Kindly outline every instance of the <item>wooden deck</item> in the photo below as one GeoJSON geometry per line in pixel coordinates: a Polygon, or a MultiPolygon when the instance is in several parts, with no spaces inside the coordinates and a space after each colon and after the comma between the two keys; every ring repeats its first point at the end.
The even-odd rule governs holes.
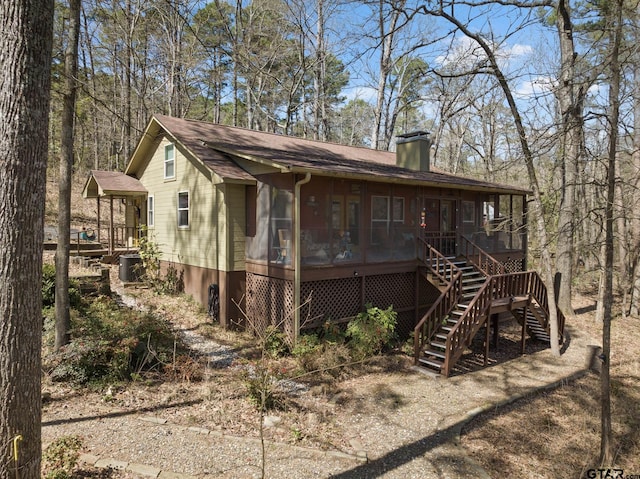
{"type": "MultiPolygon", "coordinates": [[[[126,254],[138,253],[138,247],[115,247],[111,256],[107,246],[95,241],[82,241],[79,243],[72,241],[70,245],[70,256],[80,256],[94,258],[102,258],[102,263],[113,264],[117,263],[120,256],[126,254]]],[[[49,241],[44,243],[44,251],[55,251],[57,248],[57,242],[49,241]]]]}
{"type": "Polygon", "coordinates": [[[504,298],[495,299],[491,301],[490,314],[513,311],[513,310],[525,307],[531,301],[528,295],[522,296],[515,296],[504,298]]]}

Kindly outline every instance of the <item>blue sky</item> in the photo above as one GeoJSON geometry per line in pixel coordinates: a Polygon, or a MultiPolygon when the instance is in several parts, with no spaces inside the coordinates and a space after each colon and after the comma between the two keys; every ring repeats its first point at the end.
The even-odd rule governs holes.
{"type": "MultiPolygon", "coordinates": [[[[519,72],[520,76],[514,88],[519,96],[524,98],[532,94],[540,94],[546,92],[550,77],[547,66],[540,64],[548,54],[548,63],[552,61],[555,42],[553,29],[540,23],[535,12],[529,12],[528,16],[523,15],[523,10],[493,5],[495,6],[470,9],[456,6],[455,14],[473,31],[477,31],[487,36],[492,33],[497,41],[504,42],[499,49],[503,67],[508,72],[519,72]]],[[[375,102],[376,89],[374,80],[377,73],[378,52],[371,52],[350,66],[351,80],[347,94],[347,99],[360,98],[370,102],[375,102]]],[[[439,67],[454,60],[459,61],[463,58],[463,52],[467,52],[467,59],[473,59],[472,48],[474,43],[459,33],[454,37],[450,36],[420,50],[416,54],[426,60],[432,66],[439,67]]],[[[422,16],[415,19],[417,29],[427,30],[432,38],[442,37],[453,27],[443,19],[422,16]]],[[[368,13],[365,7],[361,6],[350,11],[349,22],[352,30],[363,23],[368,13]]],[[[353,43],[354,50],[362,50],[365,46],[365,42],[353,43]]],[[[408,35],[415,37],[415,31],[408,35]]]]}

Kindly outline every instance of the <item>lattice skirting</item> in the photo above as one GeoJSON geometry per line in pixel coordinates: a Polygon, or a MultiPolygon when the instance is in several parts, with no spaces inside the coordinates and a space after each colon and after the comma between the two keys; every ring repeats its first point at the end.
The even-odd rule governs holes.
{"type": "Polygon", "coordinates": [[[502,261],[503,264],[507,273],[514,273],[518,272],[525,271],[525,268],[523,266],[523,260],[521,259],[511,259],[513,260],[502,261]]]}
{"type": "MultiPolygon", "coordinates": [[[[398,333],[400,337],[407,337],[414,327],[416,320],[416,293],[421,311],[425,304],[432,302],[438,297],[439,291],[423,281],[419,281],[419,286],[416,292],[416,272],[354,277],[319,281],[306,282],[301,285],[301,301],[302,305],[300,313],[301,330],[309,330],[319,327],[326,321],[344,323],[363,310],[367,304],[384,308],[391,306],[398,312],[398,333]]],[[[247,272],[246,295],[247,314],[250,319],[251,326],[262,332],[268,325],[273,325],[286,332],[291,339],[294,335],[293,320],[293,282],[272,278],[247,272]]]]}

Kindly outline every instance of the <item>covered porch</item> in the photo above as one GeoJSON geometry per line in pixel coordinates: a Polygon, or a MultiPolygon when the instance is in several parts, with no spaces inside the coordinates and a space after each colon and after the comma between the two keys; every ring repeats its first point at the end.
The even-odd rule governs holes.
{"type": "Polygon", "coordinates": [[[96,199],[97,215],[95,226],[91,224],[87,229],[88,234],[78,233],[77,247],[96,252],[98,248],[84,248],[83,243],[96,243],[102,246],[101,253],[115,259],[119,254],[137,249],[140,234],[140,226],[146,222],[143,216],[146,208],[147,191],[139,180],[120,172],[92,170],[83,189],[83,199],[96,199]],[[108,204],[108,219],[107,224],[103,224],[101,210],[105,202],[108,204]],[[116,207],[124,205],[124,216],[120,222],[116,223],[116,207]]]}

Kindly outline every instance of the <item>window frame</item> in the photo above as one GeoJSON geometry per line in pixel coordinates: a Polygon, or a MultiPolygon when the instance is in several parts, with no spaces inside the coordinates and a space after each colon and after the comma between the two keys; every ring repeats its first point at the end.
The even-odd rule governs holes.
{"type": "Polygon", "coordinates": [[[188,229],[190,226],[190,194],[188,190],[182,190],[177,192],[177,227],[180,229],[188,229]],[[186,195],[187,201],[186,207],[181,207],[180,203],[180,199],[182,195],[186,195]],[[181,212],[186,212],[186,224],[181,224],[181,212]]]}
{"type": "Polygon", "coordinates": [[[154,227],[155,225],[155,200],[154,195],[148,195],[147,200],[147,227],[154,227]]]}
{"type": "Polygon", "coordinates": [[[376,229],[382,227],[387,235],[389,234],[389,230],[391,215],[391,196],[387,195],[371,195],[371,209],[370,222],[371,226],[370,231],[370,244],[379,244],[374,238],[374,236],[376,229]],[[386,216],[385,218],[377,217],[376,213],[382,213],[381,209],[376,207],[382,205],[375,205],[376,200],[384,200],[386,216]]]}
{"type": "Polygon", "coordinates": [[[405,223],[405,197],[393,196],[391,201],[392,205],[392,215],[394,223],[405,223]]]}
{"type": "Polygon", "coordinates": [[[176,178],[176,165],[175,156],[176,158],[175,149],[175,145],[172,142],[164,146],[164,167],[163,174],[165,180],[172,180],[176,178]],[[171,175],[168,175],[167,173],[169,165],[171,165],[172,171],[171,175]],[[171,158],[169,158],[168,152],[171,151],[171,158]]]}

